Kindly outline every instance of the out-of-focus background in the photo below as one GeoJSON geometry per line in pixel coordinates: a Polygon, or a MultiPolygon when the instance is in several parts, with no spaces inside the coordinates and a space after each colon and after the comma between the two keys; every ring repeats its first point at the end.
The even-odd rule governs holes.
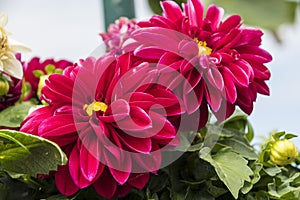
{"type": "MultiPolygon", "coordinates": [[[[275,0],[241,0],[237,1],[223,0],[206,0],[206,2],[215,3],[225,8],[226,15],[235,13],[243,15],[244,22],[256,27],[263,28],[265,33],[262,46],[271,53],[274,59],[268,66],[272,74],[271,80],[268,82],[271,89],[271,96],[267,97],[263,96],[259,96],[253,113],[250,118],[256,134],[256,138],[253,142],[258,141],[261,136],[266,136],[272,129],[284,130],[300,135],[300,65],[299,61],[300,57],[300,28],[299,1],[275,0]]],[[[29,59],[34,56],[38,56],[43,59],[50,58],[60,59],[63,58],[75,61],[88,56],[97,47],[103,44],[99,35],[100,32],[104,32],[106,28],[104,17],[104,13],[112,13],[109,7],[104,8],[103,3],[116,3],[129,2],[129,0],[51,0],[0,0],[0,13],[7,12],[9,20],[6,28],[12,33],[13,38],[25,44],[32,49],[31,53],[24,55],[24,60],[29,59]]],[[[139,20],[144,19],[148,19],[153,13],[148,4],[148,0],[133,0],[134,5],[135,17],[139,20]]],[[[158,13],[157,4],[158,0],[149,0],[153,9],[158,13]]],[[[300,138],[293,139],[300,148],[300,138]]]]}

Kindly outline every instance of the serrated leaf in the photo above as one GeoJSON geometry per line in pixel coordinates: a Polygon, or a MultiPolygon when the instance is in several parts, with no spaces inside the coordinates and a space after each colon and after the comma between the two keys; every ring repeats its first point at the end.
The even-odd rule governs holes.
{"type": "Polygon", "coordinates": [[[250,166],[253,172],[253,175],[251,175],[251,181],[249,182],[245,182],[245,183],[243,187],[242,189],[241,187],[241,192],[244,194],[246,194],[251,191],[251,188],[252,190],[254,184],[255,184],[259,181],[261,177],[260,172],[262,170],[263,166],[261,163],[257,162],[253,162],[250,166]]]}
{"type": "Polygon", "coordinates": [[[15,128],[20,127],[20,124],[25,118],[28,114],[29,109],[34,105],[30,102],[24,102],[13,106],[9,107],[4,110],[0,112],[0,126],[15,128]]]}
{"type": "Polygon", "coordinates": [[[47,174],[51,171],[57,170],[57,165],[63,165],[67,162],[67,158],[63,151],[59,147],[58,145],[50,141],[40,137],[16,131],[10,130],[0,130],[0,137],[2,141],[0,145],[0,162],[3,169],[9,172],[25,174],[29,174],[35,176],[38,174],[47,174]]]}
{"type": "Polygon", "coordinates": [[[281,171],[281,167],[279,167],[275,166],[275,167],[264,168],[264,170],[268,175],[273,177],[274,176],[275,176],[280,173],[281,173],[282,169],[281,171]]]}
{"type": "Polygon", "coordinates": [[[218,152],[213,156],[208,152],[212,151],[207,147],[200,150],[200,158],[210,163],[215,169],[217,174],[220,179],[227,187],[235,199],[239,198],[238,197],[239,191],[243,186],[245,181],[250,182],[250,177],[253,173],[250,167],[247,165],[248,161],[241,156],[234,152],[229,149],[223,149],[218,152]]]}
{"type": "Polygon", "coordinates": [[[232,148],[233,151],[250,160],[255,160],[259,157],[258,156],[255,152],[255,150],[251,147],[247,145],[239,140],[233,139],[235,138],[230,138],[220,141],[220,143],[232,148]]]}

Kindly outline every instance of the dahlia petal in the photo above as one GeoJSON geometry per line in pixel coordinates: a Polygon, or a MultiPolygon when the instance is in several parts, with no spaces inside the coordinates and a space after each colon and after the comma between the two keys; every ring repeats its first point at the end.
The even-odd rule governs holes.
{"type": "Polygon", "coordinates": [[[38,129],[40,124],[46,119],[52,115],[52,107],[48,106],[37,109],[28,116],[26,118],[21,124],[21,126],[20,131],[36,135],[39,135],[38,129]],[[33,125],[34,123],[34,127],[33,125]]]}
{"type": "Polygon", "coordinates": [[[214,5],[210,5],[207,10],[206,17],[205,19],[210,21],[211,30],[213,30],[213,31],[217,29],[221,21],[224,14],[224,9],[219,7],[217,7],[214,5]]]}
{"type": "Polygon", "coordinates": [[[107,161],[107,165],[111,174],[116,181],[120,184],[122,185],[128,180],[132,166],[132,162],[127,151],[125,151],[116,146],[111,145],[107,145],[105,146],[106,150],[104,152],[105,160],[107,161]],[[118,170],[122,168],[122,171],[118,170]]]}
{"type": "Polygon", "coordinates": [[[216,67],[212,67],[206,72],[205,77],[206,77],[208,82],[213,86],[219,90],[222,90],[224,86],[224,81],[222,75],[216,67]]]}
{"type": "Polygon", "coordinates": [[[253,53],[249,54],[243,53],[241,55],[240,53],[240,58],[244,59],[248,61],[249,59],[249,61],[253,61],[261,63],[265,63],[270,62],[269,58],[266,58],[259,55],[251,54],[253,53]]]}
{"type": "Polygon", "coordinates": [[[94,181],[98,174],[101,174],[104,168],[104,165],[99,161],[100,155],[101,157],[99,150],[99,143],[97,139],[90,136],[85,136],[82,140],[82,144],[80,150],[80,166],[81,172],[85,179],[91,182],[94,181]]]}
{"type": "Polygon", "coordinates": [[[51,136],[57,136],[62,137],[60,136],[65,135],[71,133],[75,133],[77,132],[77,128],[81,127],[78,123],[78,126],[75,126],[73,118],[73,115],[69,114],[66,115],[61,115],[53,116],[49,117],[43,121],[39,127],[39,132],[41,133],[40,135],[44,137],[51,136]]]}
{"type": "Polygon", "coordinates": [[[123,184],[125,185],[119,185],[118,184],[117,189],[114,195],[114,198],[120,198],[125,197],[131,190],[132,188],[133,187],[128,184],[123,184]]]}
{"type": "Polygon", "coordinates": [[[128,135],[125,131],[125,133],[119,132],[118,136],[120,139],[120,140],[124,145],[124,147],[126,147],[136,152],[148,154],[151,150],[152,148],[152,143],[150,138],[146,138],[144,134],[136,133],[128,133],[128,135]]]}
{"type": "Polygon", "coordinates": [[[219,109],[221,105],[222,100],[222,96],[224,92],[225,91],[221,91],[214,88],[213,87],[206,84],[205,91],[205,96],[207,100],[208,103],[213,111],[215,111],[219,110],[219,109]]]}
{"type": "MultiPolygon", "coordinates": [[[[176,137],[177,132],[173,125],[166,119],[162,116],[156,113],[152,112],[151,113],[151,117],[155,119],[154,121],[153,119],[153,127],[162,127],[159,129],[155,128],[154,133],[158,133],[151,137],[156,140],[172,139],[176,137]]],[[[151,132],[153,132],[152,130],[151,132]]]]}
{"type": "Polygon", "coordinates": [[[152,47],[140,47],[142,46],[138,47],[134,52],[134,55],[140,57],[146,58],[147,59],[159,59],[165,52],[166,51],[158,48],[152,47]]]}
{"type": "Polygon", "coordinates": [[[170,1],[165,1],[160,3],[163,10],[163,16],[171,20],[172,21],[176,22],[178,19],[179,18],[183,17],[181,10],[179,6],[176,2],[170,1]]]}
{"type": "Polygon", "coordinates": [[[62,195],[70,196],[75,194],[79,189],[79,188],[74,182],[70,174],[68,167],[68,165],[63,165],[65,166],[60,166],[59,165],[58,170],[55,174],[55,178],[56,186],[60,193],[64,194],[62,195]]]}
{"type": "Polygon", "coordinates": [[[242,29],[241,30],[241,36],[238,43],[237,42],[236,47],[240,46],[249,45],[257,46],[261,45],[261,38],[263,34],[263,32],[261,30],[253,28],[244,28],[242,29]]]}
{"type": "Polygon", "coordinates": [[[220,70],[222,74],[224,82],[226,94],[226,100],[232,104],[236,101],[237,97],[237,93],[236,88],[233,81],[232,80],[232,73],[225,67],[220,68],[220,70]]]}
{"type": "Polygon", "coordinates": [[[262,64],[255,63],[251,63],[251,64],[253,68],[254,74],[256,78],[265,80],[269,80],[271,76],[271,74],[268,68],[262,64]]]}
{"type": "Polygon", "coordinates": [[[240,43],[241,37],[242,37],[240,29],[232,29],[229,33],[220,39],[213,48],[216,49],[229,49],[235,46],[237,46],[237,43],[240,43]]]}
{"type": "Polygon", "coordinates": [[[142,173],[138,174],[131,174],[128,180],[128,184],[129,184],[134,187],[141,190],[142,189],[143,189],[149,180],[150,176],[149,173],[142,173]]]}
{"type": "Polygon", "coordinates": [[[159,28],[147,28],[145,29],[141,28],[136,31],[132,34],[132,38],[136,40],[141,44],[145,46],[142,47],[152,47],[154,48],[172,52],[176,52],[178,44],[178,39],[182,40],[176,31],[170,30],[171,29],[159,28]],[[161,44],[162,41],[164,41],[164,45],[162,47],[161,44]]]}
{"type": "Polygon", "coordinates": [[[109,170],[112,175],[117,182],[122,185],[125,184],[125,183],[128,179],[129,175],[130,177],[130,172],[126,172],[117,170],[109,167],[109,170]]]}
{"type": "Polygon", "coordinates": [[[246,61],[241,59],[236,62],[236,63],[239,67],[245,71],[247,75],[249,80],[253,80],[254,76],[254,74],[253,67],[246,61]]]}
{"type": "Polygon", "coordinates": [[[246,72],[237,65],[233,63],[227,63],[227,66],[228,68],[231,72],[234,78],[235,82],[241,86],[247,87],[249,84],[249,78],[246,72]]]}
{"type": "Polygon", "coordinates": [[[84,188],[90,185],[91,185],[92,182],[86,179],[83,175],[80,168],[80,160],[81,158],[79,148],[78,150],[77,146],[74,146],[74,147],[70,155],[69,160],[68,166],[70,171],[70,174],[75,184],[80,188],[84,188]]]}
{"type": "Polygon", "coordinates": [[[270,95],[270,91],[268,85],[262,80],[255,80],[254,85],[255,83],[256,88],[258,93],[266,95],[270,95]]]}
{"type": "Polygon", "coordinates": [[[214,114],[216,117],[218,121],[223,121],[232,115],[235,110],[235,105],[230,103],[226,101],[222,101],[222,104],[220,108],[217,112],[214,112],[214,114]]]}
{"type": "Polygon", "coordinates": [[[178,61],[180,61],[183,59],[180,56],[174,53],[170,52],[165,52],[167,53],[163,54],[161,58],[159,59],[158,64],[164,67],[164,66],[168,66],[178,61]]]}
{"type": "Polygon", "coordinates": [[[186,89],[185,88],[188,86],[185,86],[184,91],[183,98],[184,105],[186,106],[186,110],[188,114],[191,114],[196,111],[199,107],[202,101],[204,93],[204,84],[202,80],[200,83],[196,85],[194,89],[190,91],[186,89]]]}
{"type": "Polygon", "coordinates": [[[225,33],[230,31],[231,29],[238,28],[242,25],[241,18],[239,15],[233,15],[229,17],[222,23],[221,23],[218,30],[221,32],[225,32],[225,33]]]}
{"type": "Polygon", "coordinates": [[[129,53],[125,53],[127,54],[120,55],[117,61],[118,68],[120,69],[120,74],[122,75],[126,73],[130,68],[131,60],[131,54],[129,53]]]}
{"type": "Polygon", "coordinates": [[[201,1],[197,0],[188,0],[187,3],[188,9],[188,13],[185,13],[188,15],[191,28],[192,27],[200,27],[202,22],[203,15],[204,9],[204,7],[201,1]]]}
{"type": "Polygon", "coordinates": [[[238,97],[237,102],[239,106],[240,106],[242,110],[246,112],[248,114],[252,112],[253,107],[253,101],[251,93],[248,88],[247,86],[247,88],[237,87],[238,95],[238,97]],[[252,109],[250,109],[251,107],[252,109]]]}
{"type": "Polygon", "coordinates": [[[251,54],[256,55],[260,57],[262,57],[263,60],[265,60],[265,62],[270,62],[272,60],[272,56],[265,50],[260,48],[261,47],[250,45],[246,45],[248,46],[244,46],[237,48],[237,51],[241,54],[251,54]]]}
{"type": "Polygon", "coordinates": [[[179,55],[184,58],[188,60],[192,56],[194,56],[198,54],[199,48],[198,46],[194,41],[190,40],[181,40],[179,44],[178,43],[178,47],[179,55]]]}
{"type": "Polygon", "coordinates": [[[112,198],[114,195],[117,189],[117,183],[108,170],[109,169],[105,169],[98,180],[93,184],[93,186],[96,192],[100,195],[105,198],[112,198]]]}
{"type": "Polygon", "coordinates": [[[110,104],[110,105],[107,109],[107,110],[103,116],[99,116],[99,119],[104,122],[109,123],[118,121],[122,120],[127,117],[129,116],[130,108],[128,102],[122,99],[118,99],[110,104]]]}
{"type": "MultiPolygon", "coordinates": [[[[168,19],[164,18],[160,16],[157,16],[153,15],[155,16],[151,17],[150,21],[152,24],[152,25],[160,27],[169,29],[173,29],[174,30],[176,26],[175,25],[173,22],[168,19]]],[[[139,26],[139,23],[138,24],[139,26]]]]}
{"type": "Polygon", "coordinates": [[[148,93],[153,95],[154,97],[155,95],[155,103],[160,105],[165,108],[170,106],[175,105],[178,103],[178,100],[175,94],[170,91],[165,89],[166,88],[160,88],[154,87],[156,88],[152,88],[146,91],[148,92],[148,93]]]}
{"type": "Polygon", "coordinates": [[[48,80],[45,81],[47,87],[43,87],[42,90],[42,96],[45,100],[50,99],[52,100],[50,101],[65,102],[72,103],[72,95],[73,85],[73,81],[66,77],[62,75],[58,74],[53,74],[48,77],[48,80]],[[61,87],[57,87],[61,85],[64,85],[61,87]]]}
{"type": "Polygon", "coordinates": [[[118,121],[117,124],[118,128],[123,129],[121,130],[136,131],[140,131],[145,130],[151,127],[152,126],[152,122],[150,117],[149,116],[144,110],[140,108],[135,106],[131,106],[130,109],[130,116],[125,119],[121,121],[118,121]]]}

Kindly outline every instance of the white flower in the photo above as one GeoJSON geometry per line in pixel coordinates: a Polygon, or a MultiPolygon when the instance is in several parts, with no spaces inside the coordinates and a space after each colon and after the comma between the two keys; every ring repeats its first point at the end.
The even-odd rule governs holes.
{"type": "Polygon", "coordinates": [[[7,15],[5,14],[0,14],[0,71],[4,72],[13,77],[20,79],[22,79],[23,75],[23,72],[22,65],[19,60],[16,59],[15,54],[16,53],[22,53],[30,51],[30,49],[26,47],[22,44],[9,38],[9,36],[8,38],[9,32],[4,29],[4,25],[5,27],[7,23],[7,15]]]}

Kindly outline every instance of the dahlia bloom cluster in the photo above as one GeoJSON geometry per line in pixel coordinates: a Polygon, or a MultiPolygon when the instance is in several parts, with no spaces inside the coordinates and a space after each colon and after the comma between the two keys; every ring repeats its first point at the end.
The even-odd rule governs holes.
{"type": "Polygon", "coordinates": [[[265,82],[270,78],[270,73],[265,64],[271,61],[271,55],[260,47],[262,32],[257,29],[242,27],[241,17],[234,15],[222,22],[223,10],[211,4],[204,17],[203,3],[199,0],[189,0],[180,8],[174,1],[165,1],[161,3],[163,10],[162,16],[153,16],[149,21],[137,22],[123,18],[110,26],[107,34],[101,34],[109,52],[98,59],[88,58],[64,69],[62,74],[53,74],[48,77],[41,92],[41,99],[49,105],[36,110],[28,116],[22,124],[21,131],[40,136],[56,142],[63,150],[69,158],[67,165],[59,167],[54,176],[58,190],[65,195],[74,195],[78,190],[91,186],[102,196],[106,198],[125,196],[132,188],[143,189],[149,178],[149,173],[156,173],[163,164],[162,153],[179,145],[179,132],[186,129],[196,131],[206,125],[210,108],[219,120],[224,120],[232,114],[236,105],[250,115],[258,93],[269,95],[269,89],[265,82]]]}

